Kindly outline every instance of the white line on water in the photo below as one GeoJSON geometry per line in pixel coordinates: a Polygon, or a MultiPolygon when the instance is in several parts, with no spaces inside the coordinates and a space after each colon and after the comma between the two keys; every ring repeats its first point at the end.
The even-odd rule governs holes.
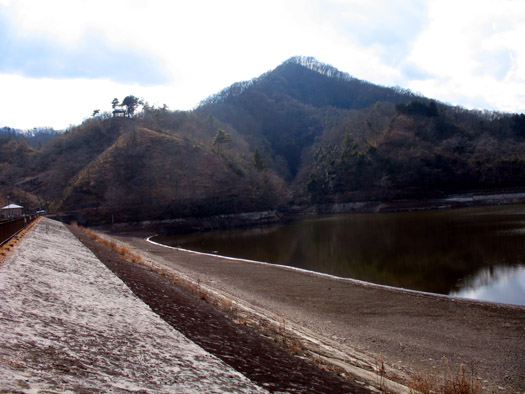
{"type": "Polygon", "coordinates": [[[335,280],[357,284],[365,286],[396,291],[419,295],[429,296],[454,301],[470,302],[486,304],[500,305],[510,307],[522,307],[518,305],[494,302],[441,294],[434,293],[417,290],[403,288],[380,284],[364,281],[352,278],[346,278],[324,273],[308,270],[301,268],[279,264],[225,256],[217,254],[201,252],[167,245],[153,241],[150,239],[159,235],[157,233],[146,238],[146,241],[155,245],[180,251],[199,255],[222,258],[228,260],[258,264],[266,266],[278,267],[284,269],[335,280]]]}

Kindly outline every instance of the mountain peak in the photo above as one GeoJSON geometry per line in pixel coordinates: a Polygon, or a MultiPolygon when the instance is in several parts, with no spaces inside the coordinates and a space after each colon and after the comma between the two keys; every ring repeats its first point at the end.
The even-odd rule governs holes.
{"type": "MultiPolygon", "coordinates": [[[[200,106],[220,102],[231,98],[240,96],[243,93],[249,88],[264,80],[271,74],[278,73],[282,70],[290,68],[290,66],[301,66],[322,76],[341,81],[358,81],[358,80],[330,65],[319,61],[315,58],[310,56],[295,56],[290,58],[274,69],[267,72],[259,76],[247,81],[237,82],[215,94],[201,101],[200,106]]],[[[361,81],[363,83],[367,82],[361,81]]]]}
{"type": "Polygon", "coordinates": [[[268,97],[284,97],[306,105],[311,105],[315,107],[334,107],[344,109],[360,109],[372,105],[379,101],[391,102],[395,104],[414,100],[417,96],[409,91],[377,85],[353,77],[330,65],[320,62],[313,57],[295,56],[287,60],[273,70],[267,72],[249,81],[238,82],[200,102],[200,107],[221,103],[232,103],[236,101],[249,101],[255,98],[248,96],[261,95],[268,97]]]}
{"type": "Polygon", "coordinates": [[[352,80],[356,78],[351,77],[348,73],[342,72],[336,68],[328,64],[320,62],[316,58],[312,57],[300,56],[294,56],[284,62],[281,66],[289,64],[296,64],[304,67],[310,70],[321,74],[328,77],[346,80],[352,80]]]}

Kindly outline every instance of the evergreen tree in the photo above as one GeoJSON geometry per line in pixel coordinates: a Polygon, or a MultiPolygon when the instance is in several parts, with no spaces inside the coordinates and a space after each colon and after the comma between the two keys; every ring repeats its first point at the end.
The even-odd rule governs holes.
{"type": "Polygon", "coordinates": [[[262,158],[262,156],[258,148],[256,148],[254,152],[253,159],[253,165],[255,169],[259,172],[260,172],[266,169],[266,166],[262,158]]]}
{"type": "Polygon", "coordinates": [[[230,143],[232,141],[231,136],[229,133],[224,132],[224,130],[220,129],[218,129],[213,141],[213,146],[217,145],[217,152],[216,152],[219,156],[220,152],[220,148],[222,144],[230,143]]]}
{"type": "Polygon", "coordinates": [[[125,97],[122,103],[122,105],[126,107],[126,112],[129,118],[130,117],[134,114],[134,113],[139,104],[141,104],[141,103],[138,98],[132,95],[130,95],[125,97]]]}

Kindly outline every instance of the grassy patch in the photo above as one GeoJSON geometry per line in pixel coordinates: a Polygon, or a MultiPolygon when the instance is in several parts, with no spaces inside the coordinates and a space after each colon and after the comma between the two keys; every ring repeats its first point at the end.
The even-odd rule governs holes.
{"type": "Polygon", "coordinates": [[[122,245],[118,245],[115,241],[106,239],[100,236],[91,230],[77,225],[73,224],[86,234],[91,239],[107,247],[120,255],[125,259],[132,262],[145,265],[141,256],[130,251],[128,247],[122,245]]]}
{"type": "Polygon", "coordinates": [[[411,377],[409,385],[412,393],[431,394],[482,394],[483,390],[479,381],[475,378],[473,370],[467,371],[466,364],[461,364],[456,371],[452,370],[446,358],[444,361],[444,367],[441,372],[435,371],[427,371],[415,373],[411,377]]]}

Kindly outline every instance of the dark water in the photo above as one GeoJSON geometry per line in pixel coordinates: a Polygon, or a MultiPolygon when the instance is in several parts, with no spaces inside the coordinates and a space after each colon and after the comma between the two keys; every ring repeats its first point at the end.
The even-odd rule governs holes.
{"type": "Polygon", "coordinates": [[[498,302],[525,305],[525,205],[387,214],[334,215],[309,217],[286,224],[258,228],[201,233],[172,237],[158,237],[155,241],[171,245],[204,252],[286,265],[343,277],[352,278],[386,285],[430,292],[498,302]]]}

